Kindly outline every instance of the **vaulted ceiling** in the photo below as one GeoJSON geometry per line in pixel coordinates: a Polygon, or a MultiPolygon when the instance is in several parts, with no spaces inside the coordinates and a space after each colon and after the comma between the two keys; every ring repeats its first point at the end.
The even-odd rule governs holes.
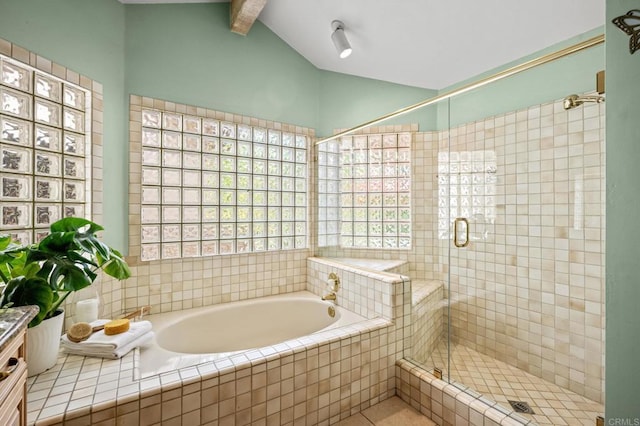
{"type": "MultiPolygon", "coordinates": [[[[257,18],[294,49],[316,66],[321,69],[430,89],[441,89],[578,35],[602,26],[605,18],[604,0],[405,0],[268,0],[257,18]],[[353,48],[353,53],[345,59],[339,59],[331,40],[331,22],[336,19],[344,22],[346,35],[353,48]]],[[[194,1],[140,0],[120,0],[126,3],[177,3],[194,1]]]]}

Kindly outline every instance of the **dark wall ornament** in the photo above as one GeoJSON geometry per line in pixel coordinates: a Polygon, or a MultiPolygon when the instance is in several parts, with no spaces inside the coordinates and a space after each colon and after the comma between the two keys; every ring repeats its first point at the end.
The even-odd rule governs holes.
{"type": "Polygon", "coordinates": [[[640,49],[640,10],[636,9],[629,11],[624,15],[619,16],[613,19],[612,21],[617,27],[630,36],[629,47],[631,55],[640,49]]]}

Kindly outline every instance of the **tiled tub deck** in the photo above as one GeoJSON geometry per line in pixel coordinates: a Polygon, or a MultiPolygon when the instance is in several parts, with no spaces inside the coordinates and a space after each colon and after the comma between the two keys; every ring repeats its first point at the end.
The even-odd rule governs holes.
{"type": "Polygon", "coordinates": [[[28,423],[39,425],[114,425],[195,424],[240,425],[333,424],[395,394],[395,364],[403,355],[404,326],[409,323],[410,284],[406,278],[396,274],[360,270],[324,259],[308,259],[308,290],[319,295],[325,291],[326,277],[329,271],[338,273],[342,281],[342,287],[338,294],[338,303],[366,317],[366,321],[347,327],[318,333],[272,346],[244,352],[231,357],[138,380],[134,379],[135,353],[131,353],[120,360],[108,360],[62,355],[52,369],[28,380],[28,423]]]}
{"type": "MultiPolygon", "coordinates": [[[[338,304],[369,319],[345,328],[329,330],[268,347],[246,351],[228,358],[141,379],[135,380],[136,353],[131,353],[119,361],[61,355],[56,366],[44,373],[28,380],[28,423],[39,425],[196,425],[255,425],[333,424],[396,394],[440,425],[519,425],[536,423],[469,390],[465,391],[433,377],[430,373],[402,358],[404,349],[409,347],[412,331],[411,304],[425,304],[425,312],[417,311],[423,322],[428,321],[441,287],[434,283],[416,283],[412,302],[411,285],[399,264],[388,269],[396,273],[376,271],[364,263],[357,266],[346,262],[311,257],[307,262],[307,290],[319,295],[325,293],[327,273],[335,272],[341,277],[342,287],[338,294],[338,304]]],[[[427,348],[436,335],[431,333],[424,343],[427,348]]]]}

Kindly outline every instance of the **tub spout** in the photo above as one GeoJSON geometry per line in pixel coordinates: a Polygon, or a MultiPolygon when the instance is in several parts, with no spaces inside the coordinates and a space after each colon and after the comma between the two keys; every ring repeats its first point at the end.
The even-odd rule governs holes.
{"type": "Polygon", "coordinates": [[[337,297],[336,293],[332,291],[328,294],[322,297],[322,300],[325,301],[329,300],[336,301],[336,297],[337,297]]]}
{"type": "Polygon", "coordinates": [[[123,318],[133,320],[142,320],[144,315],[150,314],[151,310],[151,306],[143,306],[130,313],[124,315],[123,318]]]}

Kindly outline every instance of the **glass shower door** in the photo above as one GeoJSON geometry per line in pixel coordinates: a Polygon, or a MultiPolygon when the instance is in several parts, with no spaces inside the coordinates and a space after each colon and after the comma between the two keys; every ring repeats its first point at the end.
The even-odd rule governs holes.
{"type": "MultiPolygon", "coordinates": [[[[593,92],[574,96],[585,101],[576,106],[567,103],[562,95],[550,100],[541,99],[534,87],[519,86],[508,100],[499,106],[492,96],[505,90],[490,85],[450,99],[449,146],[438,153],[438,183],[450,186],[439,194],[448,197],[449,217],[451,241],[447,262],[449,307],[446,325],[449,333],[450,379],[540,424],[583,424],[593,419],[603,398],[604,228],[604,105],[593,92]],[[577,401],[590,409],[558,410],[558,415],[550,414],[548,408],[561,403],[562,397],[577,401]],[[548,389],[544,397],[534,397],[540,389],[548,389]]],[[[443,235],[446,230],[444,221],[438,231],[443,235]]]]}
{"type": "Polygon", "coordinates": [[[411,346],[405,357],[410,359],[436,376],[448,381],[449,371],[449,332],[448,328],[449,306],[449,258],[453,245],[453,235],[449,219],[458,212],[450,206],[449,166],[442,161],[448,157],[449,147],[449,118],[449,100],[443,100],[424,113],[438,116],[436,129],[416,133],[413,149],[414,166],[412,179],[421,190],[414,191],[414,216],[417,230],[423,228],[425,232],[415,232],[415,251],[424,254],[424,270],[411,276],[412,288],[412,305],[411,346]]]}
{"type": "Polygon", "coordinates": [[[448,99],[448,128],[442,132],[437,154],[438,184],[438,238],[441,242],[442,253],[440,268],[447,271],[445,283],[447,306],[444,325],[447,333],[447,380],[463,388],[474,385],[473,380],[481,370],[474,367],[478,355],[467,350],[483,340],[479,325],[491,319],[479,317],[475,301],[482,299],[482,293],[496,271],[490,271],[484,266],[488,254],[493,252],[496,240],[495,227],[497,216],[497,190],[500,179],[498,167],[498,153],[491,137],[487,139],[485,135],[491,135],[491,128],[475,122],[457,124],[455,114],[456,98],[448,99]]]}

